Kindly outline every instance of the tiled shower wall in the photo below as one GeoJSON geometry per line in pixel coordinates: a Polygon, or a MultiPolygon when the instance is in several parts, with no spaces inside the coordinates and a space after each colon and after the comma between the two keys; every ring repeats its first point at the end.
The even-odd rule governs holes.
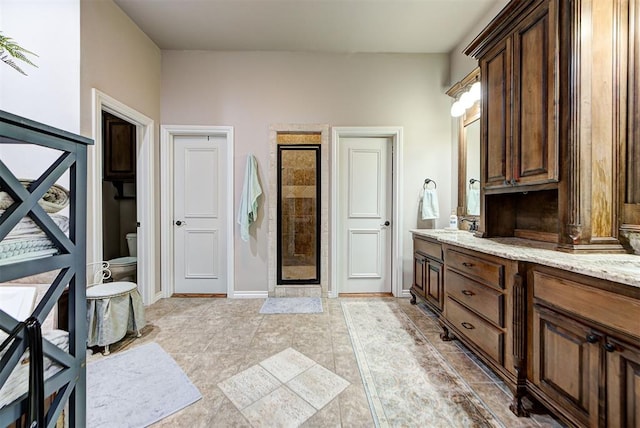
{"type": "MultiPolygon", "coordinates": [[[[282,153],[281,162],[282,186],[281,190],[282,202],[282,230],[280,234],[282,241],[282,266],[316,266],[316,260],[316,199],[316,150],[289,150],[282,153]]],[[[287,275],[283,268],[283,279],[303,279],[303,278],[287,275]]],[[[314,270],[311,278],[315,277],[314,270]]]]}

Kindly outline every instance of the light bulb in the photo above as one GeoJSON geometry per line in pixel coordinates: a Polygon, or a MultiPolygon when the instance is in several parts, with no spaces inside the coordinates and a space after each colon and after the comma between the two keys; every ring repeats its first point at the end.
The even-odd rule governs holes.
{"type": "Polygon", "coordinates": [[[481,99],[481,83],[477,80],[470,88],[469,92],[474,102],[481,99]]]}
{"type": "Polygon", "coordinates": [[[464,92],[461,96],[459,101],[460,101],[465,110],[469,108],[473,105],[474,101],[472,95],[468,92],[464,92]]]}
{"type": "Polygon", "coordinates": [[[462,116],[465,112],[465,108],[460,101],[455,101],[451,107],[451,116],[454,117],[458,117],[462,116]]]}

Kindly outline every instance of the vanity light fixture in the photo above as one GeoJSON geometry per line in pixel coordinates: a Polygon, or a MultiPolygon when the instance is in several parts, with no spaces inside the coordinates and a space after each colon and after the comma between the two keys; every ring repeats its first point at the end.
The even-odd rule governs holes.
{"type": "Polygon", "coordinates": [[[480,82],[476,80],[469,88],[469,89],[462,93],[458,99],[454,102],[451,108],[451,117],[459,117],[463,115],[467,109],[473,106],[476,101],[480,100],[481,96],[481,89],[480,82]]]}
{"type": "Polygon", "coordinates": [[[465,112],[466,109],[460,100],[456,100],[451,107],[451,116],[454,117],[458,117],[462,116],[465,112]]]}
{"type": "Polygon", "coordinates": [[[472,84],[470,88],[468,93],[470,94],[473,101],[474,102],[480,100],[481,96],[481,85],[479,81],[476,81],[476,82],[472,84]]]}
{"type": "Polygon", "coordinates": [[[465,91],[461,96],[459,100],[462,104],[465,110],[469,108],[474,104],[474,100],[472,95],[469,91],[465,91]]]}

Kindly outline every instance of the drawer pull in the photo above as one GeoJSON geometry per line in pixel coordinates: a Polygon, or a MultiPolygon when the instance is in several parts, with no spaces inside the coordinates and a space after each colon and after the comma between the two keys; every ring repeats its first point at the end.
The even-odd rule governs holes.
{"type": "Polygon", "coordinates": [[[474,266],[474,264],[469,262],[463,262],[462,265],[468,268],[470,268],[474,266]]]}
{"type": "Polygon", "coordinates": [[[462,322],[461,325],[466,329],[471,330],[476,328],[471,324],[467,322],[462,322]]]}
{"type": "Polygon", "coordinates": [[[587,342],[592,344],[598,342],[598,336],[597,336],[593,334],[589,334],[586,338],[587,342]]]}
{"type": "Polygon", "coordinates": [[[475,293],[469,290],[463,290],[460,292],[466,296],[471,296],[475,295],[475,293]]]}
{"type": "Polygon", "coordinates": [[[604,346],[604,349],[608,352],[613,352],[615,351],[615,347],[614,345],[610,343],[606,343],[604,346]]]}

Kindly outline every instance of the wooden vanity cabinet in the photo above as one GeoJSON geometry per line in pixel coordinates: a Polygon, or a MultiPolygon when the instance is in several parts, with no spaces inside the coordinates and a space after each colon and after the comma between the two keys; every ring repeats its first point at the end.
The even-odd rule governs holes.
{"type": "Polygon", "coordinates": [[[424,237],[414,236],[414,266],[413,273],[414,275],[412,287],[410,291],[412,298],[411,303],[416,304],[416,297],[420,297],[435,312],[439,314],[443,309],[444,294],[443,293],[443,266],[442,245],[437,241],[424,237]]]}
{"type": "Polygon", "coordinates": [[[569,422],[578,426],[601,427],[631,427],[640,425],[640,295],[640,289],[602,281],[562,271],[536,266],[530,274],[532,301],[531,316],[530,363],[528,371],[528,390],[537,398],[569,422]]]}
{"type": "Polygon", "coordinates": [[[524,290],[524,264],[517,262],[459,247],[444,244],[445,275],[444,294],[444,311],[439,321],[444,331],[441,337],[446,341],[457,337],[499,375],[503,378],[514,391],[515,397],[511,409],[518,415],[524,415],[521,399],[525,392],[525,363],[526,321],[525,316],[526,298],[524,290]]]}

